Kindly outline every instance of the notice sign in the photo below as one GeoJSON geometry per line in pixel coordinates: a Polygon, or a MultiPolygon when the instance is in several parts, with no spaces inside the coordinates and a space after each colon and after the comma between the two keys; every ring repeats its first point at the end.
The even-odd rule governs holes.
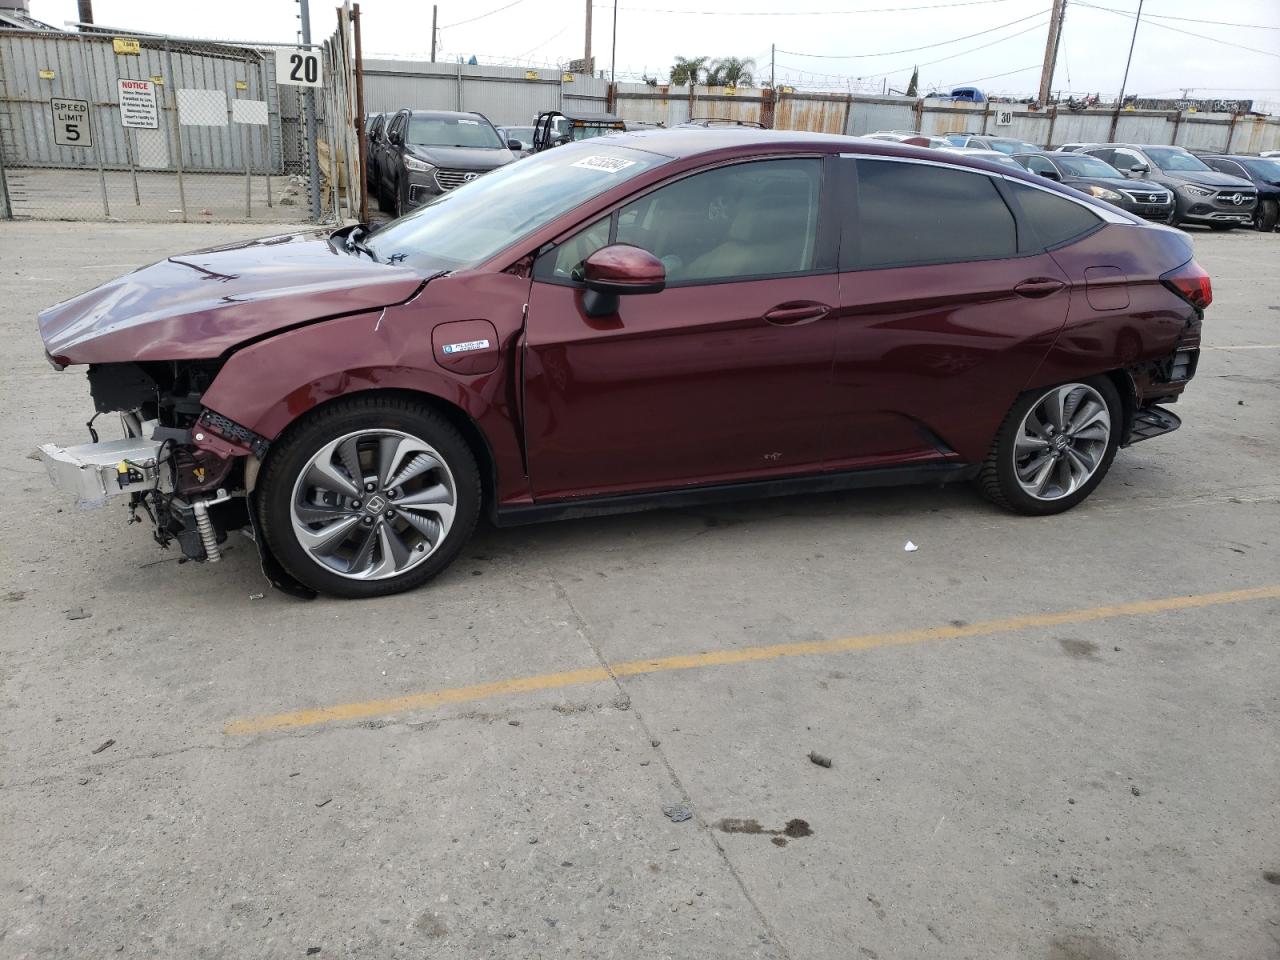
{"type": "Polygon", "coordinates": [[[159,129],[159,113],[154,82],[148,80],[118,79],[118,97],[121,125],[126,128],[159,129]]]}
{"type": "Polygon", "coordinates": [[[281,85],[294,85],[310,87],[323,87],[323,75],[320,54],[317,50],[304,49],[280,49],[275,53],[277,83],[281,85]]]}
{"type": "Polygon", "coordinates": [[[92,136],[89,118],[89,105],[87,100],[60,98],[51,98],[50,102],[54,128],[54,143],[61,146],[92,147],[92,136]]]}

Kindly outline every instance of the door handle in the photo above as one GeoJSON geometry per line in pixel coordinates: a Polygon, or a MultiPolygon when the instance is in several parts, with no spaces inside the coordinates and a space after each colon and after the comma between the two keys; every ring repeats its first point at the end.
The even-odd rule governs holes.
{"type": "Polygon", "coordinates": [[[1065,284],[1061,281],[1051,278],[1038,277],[1025,280],[1014,287],[1014,291],[1019,295],[1026,298],[1042,298],[1047,297],[1064,288],[1065,284]]]}
{"type": "Polygon", "coordinates": [[[811,301],[794,301],[780,304],[763,314],[763,318],[770,324],[783,326],[798,324],[822,318],[830,312],[831,308],[824,304],[811,301]]]}

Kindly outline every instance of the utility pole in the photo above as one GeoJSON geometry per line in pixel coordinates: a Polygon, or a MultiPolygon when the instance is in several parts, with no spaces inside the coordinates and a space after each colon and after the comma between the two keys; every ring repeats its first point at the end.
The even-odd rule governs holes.
{"type": "Polygon", "coordinates": [[[1065,14],[1067,0],[1054,0],[1049,23],[1049,29],[1039,91],[1039,101],[1042,108],[1048,105],[1059,46],[1060,35],[1065,14]]]}
{"type": "Polygon", "coordinates": [[[594,74],[592,63],[592,10],[594,0],[586,0],[585,21],[585,36],[584,53],[585,73],[590,76],[594,74]]]}
{"type": "Polygon", "coordinates": [[[770,67],[770,86],[775,92],[775,98],[776,96],[775,60],[776,52],[776,44],[771,44],[770,67]]]}
{"type": "Polygon", "coordinates": [[[437,5],[433,4],[432,11],[431,55],[431,62],[436,62],[437,39],[437,19],[438,9],[437,5]]]}
{"type": "Polygon", "coordinates": [[[1123,107],[1127,86],[1127,80],[1129,73],[1135,44],[1143,6],[1144,0],[1139,0],[1131,41],[1122,81],[1118,102],[1118,109],[1123,107]]]}
{"type": "Polygon", "coordinates": [[[614,0],[613,7],[612,46],[611,56],[610,83],[616,83],[616,50],[617,28],[617,0],[614,0]]]}
{"type": "MultiPolygon", "coordinates": [[[[317,125],[314,90],[308,86],[304,95],[304,108],[309,170],[310,199],[312,219],[318,222],[321,216],[320,175],[317,151],[317,125]]],[[[309,0],[299,0],[302,40],[304,46],[311,47],[311,38],[309,0]]]]}

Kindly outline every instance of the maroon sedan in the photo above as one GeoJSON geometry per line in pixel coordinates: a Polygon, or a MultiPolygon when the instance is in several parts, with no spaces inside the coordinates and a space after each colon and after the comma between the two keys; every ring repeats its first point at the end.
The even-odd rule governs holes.
{"type": "Polygon", "coordinates": [[[53,477],[87,504],[122,496],[191,558],[216,562],[228,530],[251,526],[267,572],[277,586],[354,597],[386,594],[420,585],[455,558],[484,510],[499,524],[736,498],[891,484],[973,480],[989,499],[1018,512],[1042,516],[1074,507],[1100,483],[1119,447],[1175,429],[1180,421],[1159,404],[1175,401],[1194,372],[1210,285],[1185,236],[1043,179],[956,155],[851,138],[746,129],[649,131],[575,143],[499,169],[373,232],[361,226],[251,241],[169,258],[44,311],[39,328],[54,366],[86,365],[96,412],[121,414],[124,439],[41,449],[53,477]]]}

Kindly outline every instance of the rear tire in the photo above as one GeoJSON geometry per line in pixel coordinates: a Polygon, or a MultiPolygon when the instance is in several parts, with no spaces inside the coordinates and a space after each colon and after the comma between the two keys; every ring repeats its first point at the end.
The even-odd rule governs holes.
{"type": "Polygon", "coordinates": [[[976,481],[982,494],[995,503],[1020,514],[1040,516],[1064,512],[1087,498],[1106,475],[1117,450],[1123,425],[1123,406],[1115,387],[1107,377],[1095,377],[1047,388],[1039,388],[1025,394],[1016,401],[996,435],[976,481]]]}
{"type": "Polygon", "coordinates": [[[380,597],[416,588],[450,565],[472,533],[481,507],[481,487],[475,455],[453,425],[426,405],[400,397],[363,396],[337,402],[302,419],[271,447],[256,490],[263,534],[277,559],[294,578],[321,593],[344,598],[380,597]]]}

